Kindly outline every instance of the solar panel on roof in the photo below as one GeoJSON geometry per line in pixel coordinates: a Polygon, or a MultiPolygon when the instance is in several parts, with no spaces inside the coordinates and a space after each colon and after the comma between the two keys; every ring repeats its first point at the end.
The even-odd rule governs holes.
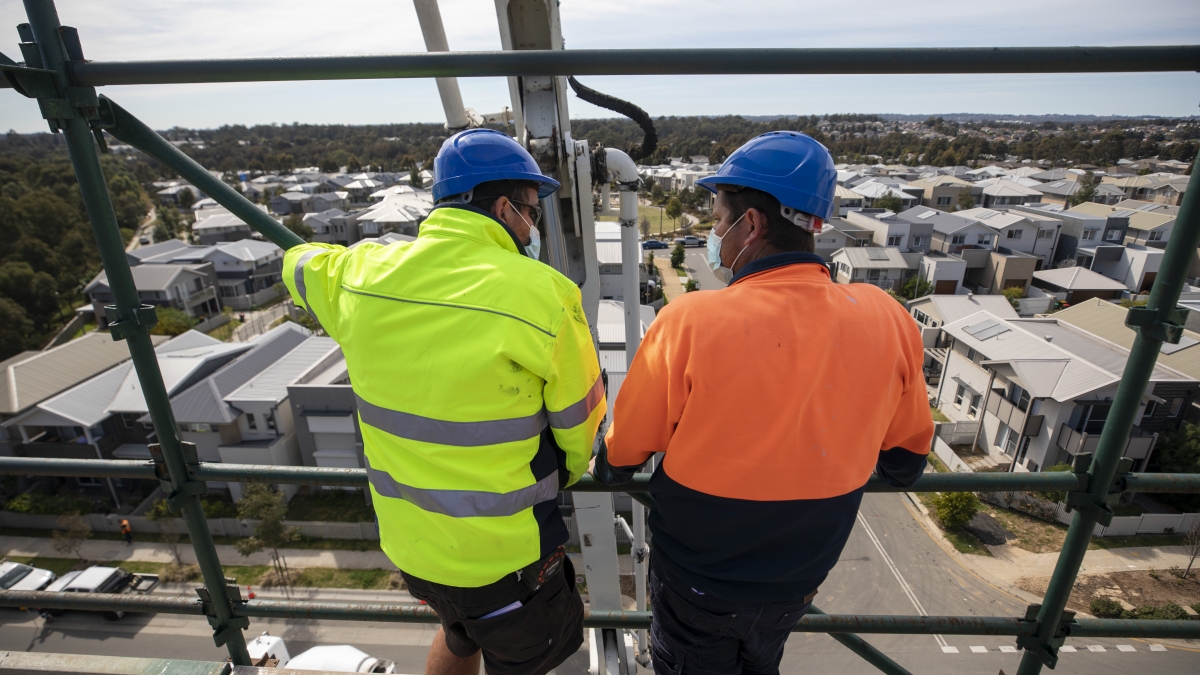
{"type": "Polygon", "coordinates": [[[1122,218],[1127,218],[1135,212],[1133,211],[1124,209],[1113,213],[1111,217],[1122,218]]]}
{"type": "Polygon", "coordinates": [[[978,333],[988,329],[989,328],[999,325],[998,321],[989,319],[982,322],[981,323],[966,327],[962,330],[968,334],[974,336],[978,333]]]}
{"type": "Polygon", "coordinates": [[[889,257],[884,249],[880,248],[868,248],[867,253],[870,260],[879,261],[884,261],[889,259],[889,257]]]}
{"type": "Polygon", "coordinates": [[[1189,337],[1183,336],[1178,344],[1163,343],[1160,350],[1164,354],[1172,354],[1197,344],[1200,342],[1195,339],[1189,337]]]}
{"type": "Polygon", "coordinates": [[[917,216],[917,218],[923,220],[931,217],[937,214],[937,211],[933,210],[929,210],[917,216]]]}
{"type": "Polygon", "coordinates": [[[1056,181],[1056,182],[1049,184],[1048,187],[1055,188],[1063,187],[1066,183],[1068,181],[1056,181]]]}
{"type": "Polygon", "coordinates": [[[991,338],[1010,331],[1010,329],[1006,326],[997,324],[997,325],[989,328],[974,335],[975,338],[981,341],[985,341],[991,338]]]}

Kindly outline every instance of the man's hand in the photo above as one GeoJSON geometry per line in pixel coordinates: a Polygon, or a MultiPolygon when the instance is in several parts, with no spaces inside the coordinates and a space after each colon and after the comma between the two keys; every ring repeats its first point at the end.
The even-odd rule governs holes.
{"type": "Polygon", "coordinates": [[[588,470],[587,473],[595,477],[595,471],[596,455],[593,455],[589,462],[588,470]]]}

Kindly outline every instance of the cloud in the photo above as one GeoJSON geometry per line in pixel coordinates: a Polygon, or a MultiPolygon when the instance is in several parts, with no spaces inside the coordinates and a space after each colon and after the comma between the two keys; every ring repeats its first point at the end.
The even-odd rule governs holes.
{"type": "MultiPolygon", "coordinates": [[[[851,4],[807,1],[647,0],[632,2],[565,0],[560,6],[566,48],[881,47],[1190,44],[1200,35],[1200,1],[1166,0],[1142,2],[1134,17],[1128,3],[1111,0],[1009,0],[1002,4],[864,0],[851,4]]],[[[586,78],[590,86],[634,101],[654,115],[862,112],[931,113],[941,112],[1195,115],[1200,79],[1195,72],[1146,74],[935,76],[675,76],[586,78]]],[[[58,0],[61,20],[79,29],[85,55],[94,60],[255,57],[312,54],[396,53],[425,51],[411,2],[333,4],[309,0],[238,2],[223,0],[183,3],[142,0],[58,0]]],[[[107,87],[102,90],[156,128],[300,122],[356,124],[442,120],[436,88],[430,80],[370,80],[362,81],[107,87]]],[[[440,0],[449,45],[456,51],[500,49],[495,2],[487,0],[440,0]]],[[[46,129],[35,105],[10,91],[0,91],[0,127],[28,132],[46,129]]],[[[486,112],[510,104],[503,78],[464,78],[460,80],[466,105],[486,112]]],[[[613,115],[571,97],[573,118],[613,115]]],[[[25,14],[18,0],[0,0],[0,15],[14,19],[25,14]]],[[[0,50],[16,58],[16,32],[10,29],[0,50]]]]}

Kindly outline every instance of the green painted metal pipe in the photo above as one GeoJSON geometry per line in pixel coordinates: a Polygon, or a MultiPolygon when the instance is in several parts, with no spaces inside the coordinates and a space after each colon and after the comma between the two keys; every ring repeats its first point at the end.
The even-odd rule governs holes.
{"type": "MultiPolygon", "coordinates": [[[[118,325],[133,326],[123,331],[171,479],[178,487],[189,479],[177,427],[147,325],[139,319],[141,304],[132,276],[89,124],[76,108],[69,111],[70,118],[56,120],[66,136],[67,146],[84,204],[89,217],[116,306],[118,325]]],[[[179,501],[203,577],[214,601],[215,608],[214,627],[226,625],[233,617],[225,586],[224,575],[197,494],[184,494],[179,501]]],[[[69,58],[60,34],[61,25],[52,0],[24,0],[25,9],[45,67],[54,70],[59,95],[65,100],[69,79],[65,68],[69,58]]],[[[224,631],[223,641],[234,664],[249,665],[249,659],[243,634],[238,630],[224,631]]]]}
{"type": "MultiPolygon", "coordinates": [[[[873,475],[866,486],[869,492],[975,491],[980,492],[1037,491],[1067,491],[1084,488],[1086,481],[1071,473],[1053,472],[1049,473],[1032,473],[924,474],[912,488],[894,488],[873,475]]],[[[364,469],[323,467],[235,464],[200,462],[197,474],[201,480],[213,481],[365,487],[368,483],[364,469]]],[[[74,476],[79,477],[155,479],[153,462],[141,460],[112,460],[0,457],[0,475],[74,476]]],[[[1190,493],[1200,492],[1200,474],[1127,474],[1116,478],[1114,492],[1190,493]]],[[[638,475],[630,483],[615,487],[608,486],[587,475],[567,490],[582,492],[616,492],[647,494],[649,489],[649,475],[638,475]]]]}
{"type": "Polygon", "coordinates": [[[173,145],[107,97],[100,96],[101,107],[106,117],[106,132],[168,165],[183,177],[256,230],[285,250],[304,243],[303,239],[268,215],[235,190],[213,175],[173,145]]]}
{"type": "Polygon", "coordinates": [[[531,76],[545,75],[870,74],[913,74],[1200,71],[1200,45],[1174,46],[1084,47],[1025,47],[854,49],[647,49],[609,50],[541,50],[391,54],[382,55],[105,62],[78,62],[71,64],[75,81],[88,86],[148,84],[403,78],[531,76]]]}
{"type": "Polygon", "coordinates": [[[1115,637],[1143,638],[1148,637],[1159,638],[1200,639],[1200,621],[1188,620],[1179,621],[1163,620],[1086,619],[1077,619],[1068,626],[1068,636],[1082,638],[1115,637]]]}
{"type": "Polygon", "coordinates": [[[154,613],[204,615],[204,608],[198,597],[182,596],[52,592],[38,591],[0,591],[0,607],[23,607],[27,608],[105,612],[154,613]]]}
{"type": "MultiPolygon", "coordinates": [[[[850,633],[836,633],[829,633],[829,636],[881,671],[890,675],[911,675],[911,673],[889,657],[868,643],[856,634],[850,633]]],[[[806,615],[827,616],[824,612],[815,606],[810,606],[806,615]]]]}
{"type": "MultiPolygon", "coordinates": [[[[1134,419],[1162,345],[1161,334],[1142,327],[1137,333],[1111,408],[1105,422],[1097,449],[1089,470],[1091,477],[1088,493],[1093,504],[1101,506],[1113,483],[1118,463],[1123,454],[1134,419]]],[[[1100,513],[1097,507],[1076,509],[1037,617],[1038,623],[1037,645],[1044,653],[1028,648],[1021,660],[1017,675],[1039,675],[1044,661],[1056,659],[1055,636],[1100,513]]],[[[1200,210],[1197,204],[1200,181],[1193,172],[1159,271],[1146,306],[1146,311],[1154,312],[1159,322],[1166,323],[1175,309],[1192,259],[1200,243],[1200,210]]]]}

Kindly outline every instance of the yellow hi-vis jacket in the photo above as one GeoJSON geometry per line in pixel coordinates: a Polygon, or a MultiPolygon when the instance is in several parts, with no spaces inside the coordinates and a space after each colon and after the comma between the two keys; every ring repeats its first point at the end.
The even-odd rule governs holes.
{"type": "Polygon", "coordinates": [[[422,225],[417,240],[384,245],[365,243],[353,248],[313,243],[289,249],[284,260],[284,279],[296,303],[311,312],[343,350],[357,404],[382,549],[401,570],[431,582],[460,587],[482,587],[537,560],[567,541],[567,531],[556,503],[559,490],[577,481],[587,469],[597,429],[606,411],[604,385],[577,286],[553,268],[525,256],[510,231],[484,211],[470,207],[437,207],[422,225]]]}

